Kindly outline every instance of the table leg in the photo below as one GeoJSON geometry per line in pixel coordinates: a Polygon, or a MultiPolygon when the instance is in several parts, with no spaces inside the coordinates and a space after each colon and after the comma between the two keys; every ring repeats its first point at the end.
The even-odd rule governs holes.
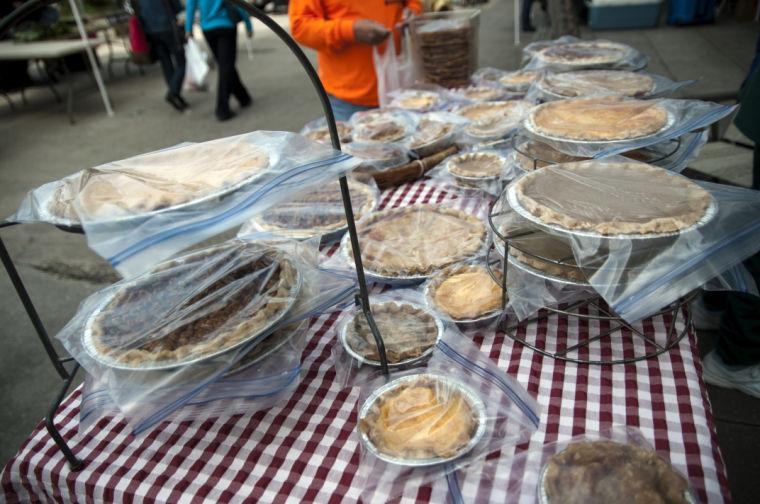
{"type": "Polygon", "coordinates": [[[54,96],[57,104],[63,102],[57,89],[54,84],[53,78],[48,69],[46,65],[41,65],[41,60],[35,60],[35,64],[40,74],[44,73],[47,77],[47,84],[49,88],[54,96]]]}
{"type": "Polygon", "coordinates": [[[64,77],[67,83],[67,114],[69,118],[70,124],[74,125],[75,121],[73,114],[73,90],[72,75],[64,59],[61,59],[62,66],[64,71],[64,77]]]}
{"type": "Polygon", "coordinates": [[[81,470],[85,466],[84,461],[78,459],[58,430],[54,422],[55,414],[58,408],[65,397],[80,367],[78,363],[73,369],[70,375],[64,383],[59,394],[50,409],[45,419],[46,428],[49,434],[63,454],[69,464],[71,470],[76,472],[81,470]]]}

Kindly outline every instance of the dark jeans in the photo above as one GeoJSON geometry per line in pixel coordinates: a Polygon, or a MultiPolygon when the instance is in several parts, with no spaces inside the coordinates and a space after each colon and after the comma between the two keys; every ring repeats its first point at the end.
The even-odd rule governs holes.
{"type": "Polygon", "coordinates": [[[183,45],[178,39],[176,34],[170,31],[163,32],[146,33],[147,40],[154,54],[160,63],[170,95],[180,96],[184,78],[186,65],[183,45]]]}
{"type": "Polygon", "coordinates": [[[230,114],[229,99],[232,93],[242,106],[250,103],[251,97],[241,81],[235,66],[237,47],[237,30],[232,28],[220,28],[202,32],[215,58],[218,68],[218,81],[216,111],[217,117],[230,114]]]}

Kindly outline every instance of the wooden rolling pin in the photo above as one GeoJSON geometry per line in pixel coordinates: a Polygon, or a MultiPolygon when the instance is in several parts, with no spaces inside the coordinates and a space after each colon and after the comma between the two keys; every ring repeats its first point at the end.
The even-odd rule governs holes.
{"type": "Polygon", "coordinates": [[[410,182],[422,177],[428,171],[450,156],[457,153],[459,149],[455,144],[435,154],[409,163],[371,174],[380,190],[410,182]]]}

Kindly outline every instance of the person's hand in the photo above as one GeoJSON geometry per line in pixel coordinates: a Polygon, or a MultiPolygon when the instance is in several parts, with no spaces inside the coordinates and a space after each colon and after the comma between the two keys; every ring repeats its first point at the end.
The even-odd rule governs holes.
{"type": "Polygon", "coordinates": [[[362,19],[354,22],[353,27],[355,40],[360,43],[371,45],[376,45],[382,43],[390,34],[390,30],[381,24],[372,20],[362,19]]]}
{"type": "Polygon", "coordinates": [[[246,33],[247,38],[252,39],[253,37],[253,31],[252,29],[248,29],[247,28],[246,33]]]}

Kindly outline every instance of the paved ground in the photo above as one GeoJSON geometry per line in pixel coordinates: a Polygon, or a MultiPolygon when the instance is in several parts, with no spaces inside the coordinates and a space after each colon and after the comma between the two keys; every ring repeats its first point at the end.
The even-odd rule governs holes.
{"type": "MultiPolygon", "coordinates": [[[[294,60],[271,34],[259,26],[254,43],[254,59],[249,61],[242,45],[239,54],[239,69],[257,102],[229,123],[219,124],[213,118],[213,94],[193,93],[186,96],[193,110],[180,115],[163,102],[164,87],[158,67],[148,68],[146,76],[120,74],[107,82],[117,116],[106,118],[98,97],[82,75],[77,83],[82,92],[75,103],[77,124],[70,126],[62,106],[55,105],[48,90],[41,89],[29,94],[29,105],[12,114],[6,104],[0,104],[0,216],[12,213],[27,190],[82,168],[185,141],[204,140],[259,129],[296,130],[319,114],[319,108],[309,84],[294,60]]],[[[13,256],[49,331],[53,334],[69,320],[82,298],[116,278],[108,266],[88,249],[81,236],[69,235],[45,225],[29,225],[2,230],[2,237],[13,256]]],[[[712,26],[587,33],[632,44],[652,56],[650,69],[677,79],[704,78],[687,93],[696,96],[725,94],[737,89],[752,57],[758,25],[725,23],[712,26]]],[[[5,274],[0,273],[0,328],[6,346],[0,356],[0,397],[5,407],[0,410],[0,464],[9,458],[46,410],[59,382],[48,364],[5,274]]],[[[754,479],[760,474],[756,455],[760,450],[760,402],[726,390],[710,389],[721,444],[729,469],[729,479],[737,502],[751,502],[754,479]]],[[[513,44],[511,0],[494,0],[481,20],[480,65],[511,69],[517,67],[521,53],[513,44]]],[[[749,153],[717,143],[708,149],[701,169],[746,183],[749,166],[749,153]]]]}

